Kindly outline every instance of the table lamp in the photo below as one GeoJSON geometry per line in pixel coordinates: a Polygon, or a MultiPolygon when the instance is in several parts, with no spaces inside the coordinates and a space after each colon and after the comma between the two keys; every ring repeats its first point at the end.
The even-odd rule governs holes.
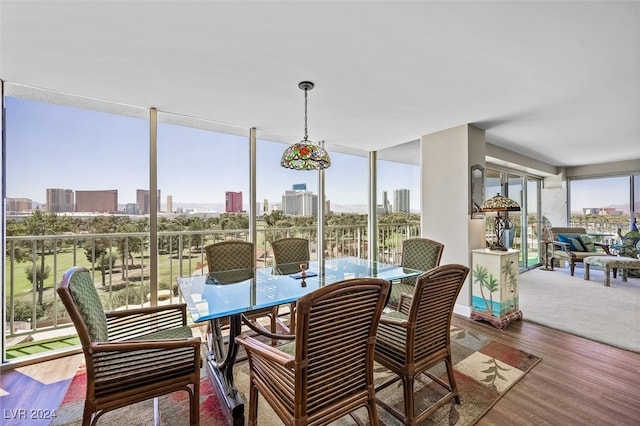
{"type": "Polygon", "coordinates": [[[494,220],[494,230],[496,238],[495,242],[490,246],[490,250],[506,251],[508,248],[503,245],[502,238],[505,231],[509,226],[507,221],[506,212],[511,211],[520,211],[520,206],[513,200],[497,194],[497,195],[485,201],[482,207],[482,212],[496,213],[496,216],[494,220]]]}

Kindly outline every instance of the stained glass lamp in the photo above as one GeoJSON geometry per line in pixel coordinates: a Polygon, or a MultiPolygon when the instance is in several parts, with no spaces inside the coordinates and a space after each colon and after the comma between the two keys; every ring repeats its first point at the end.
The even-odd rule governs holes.
{"type": "Polygon", "coordinates": [[[330,157],[324,148],[315,144],[308,140],[307,123],[307,91],[313,89],[314,85],[312,82],[305,81],[298,84],[300,89],[304,90],[305,94],[305,131],[303,140],[287,148],[282,156],[281,163],[282,167],[298,170],[316,170],[328,168],[331,164],[330,157]]]}
{"type": "Polygon", "coordinates": [[[485,201],[482,207],[482,212],[495,212],[496,216],[494,222],[494,230],[496,238],[495,242],[490,247],[491,250],[506,251],[507,249],[503,244],[503,237],[505,230],[509,228],[506,218],[506,212],[511,211],[520,211],[520,206],[515,201],[497,194],[497,195],[485,201]],[[500,216],[502,212],[504,216],[500,216]]]}

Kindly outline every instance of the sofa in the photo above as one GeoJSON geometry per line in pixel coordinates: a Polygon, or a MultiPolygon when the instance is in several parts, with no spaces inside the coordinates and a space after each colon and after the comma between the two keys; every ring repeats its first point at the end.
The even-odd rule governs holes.
{"type": "Polygon", "coordinates": [[[551,246],[550,261],[551,269],[553,269],[555,262],[560,260],[569,262],[570,268],[570,275],[574,276],[575,267],[576,263],[581,262],[588,256],[600,256],[611,255],[608,244],[596,242],[587,234],[585,228],[571,227],[549,227],[547,230],[547,247],[551,246]]]}

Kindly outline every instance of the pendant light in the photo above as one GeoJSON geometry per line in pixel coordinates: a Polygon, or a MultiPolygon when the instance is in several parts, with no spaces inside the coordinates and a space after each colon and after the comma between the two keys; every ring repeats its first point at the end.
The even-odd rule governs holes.
{"type": "Polygon", "coordinates": [[[324,148],[315,144],[308,140],[307,119],[307,91],[314,89],[314,83],[307,81],[303,81],[298,84],[299,89],[304,90],[305,96],[305,110],[304,115],[305,119],[304,126],[304,139],[286,149],[282,156],[281,163],[282,167],[298,170],[316,170],[328,168],[331,164],[329,156],[324,148]]]}

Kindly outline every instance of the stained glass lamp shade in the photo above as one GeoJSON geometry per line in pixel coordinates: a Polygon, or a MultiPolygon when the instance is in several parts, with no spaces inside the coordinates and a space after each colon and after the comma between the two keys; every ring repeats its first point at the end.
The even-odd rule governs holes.
{"type": "Polygon", "coordinates": [[[503,235],[506,229],[508,229],[508,224],[506,218],[506,212],[511,211],[520,211],[520,206],[515,201],[497,194],[497,195],[485,201],[481,211],[486,212],[495,212],[496,216],[494,220],[494,230],[496,239],[494,243],[490,248],[492,250],[506,251],[507,249],[503,244],[503,235]],[[502,212],[504,216],[500,216],[502,212]]]}
{"type": "Polygon", "coordinates": [[[287,148],[282,156],[281,165],[284,167],[299,170],[315,170],[327,168],[330,166],[330,159],[328,154],[325,149],[307,140],[304,140],[287,148]]]}
{"type": "Polygon", "coordinates": [[[304,90],[305,94],[305,128],[304,139],[298,143],[286,148],[282,156],[281,163],[282,167],[298,170],[315,170],[324,169],[330,167],[331,163],[329,156],[324,148],[315,144],[308,140],[307,125],[307,91],[313,89],[314,84],[305,80],[298,85],[300,89],[304,90]]]}

